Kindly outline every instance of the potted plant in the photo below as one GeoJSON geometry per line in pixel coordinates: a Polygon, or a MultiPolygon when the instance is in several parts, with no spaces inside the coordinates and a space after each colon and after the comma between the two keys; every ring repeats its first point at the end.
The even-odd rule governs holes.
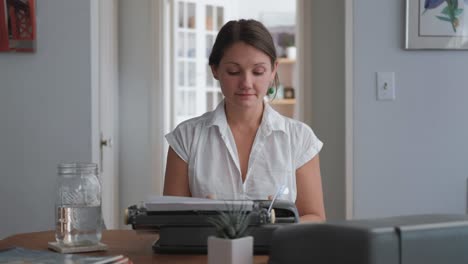
{"type": "Polygon", "coordinates": [[[295,37],[293,33],[290,33],[284,32],[279,34],[278,39],[278,44],[283,50],[285,58],[286,57],[290,59],[295,59],[296,57],[295,37]]]}
{"type": "Polygon", "coordinates": [[[216,236],[210,236],[208,239],[208,263],[211,264],[223,263],[228,264],[249,264],[253,263],[253,237],[248,235],[249,218],[250,218],[249,212],[242,206],[237,209],[232,208],[227,211],[221,211],[215,216],[209,219],[209,222],[214,225],[216,232],[216,236]]]}

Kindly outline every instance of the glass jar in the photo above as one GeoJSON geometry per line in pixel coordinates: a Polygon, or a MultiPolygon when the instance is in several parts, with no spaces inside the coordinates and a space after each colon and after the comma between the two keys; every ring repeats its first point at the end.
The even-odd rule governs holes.
{"type": "Polygon", "coordinates": [[[61,163],[58,167],[58,176],[57,180],[55,209],[56,229],[55,236],[58,243],[67,246],[81,246],[94,245],[99,243],[101,239],[102,226],[101,205],[101,185],[98,178],[98,169],[96,164],[92,163],[61,163]]]}

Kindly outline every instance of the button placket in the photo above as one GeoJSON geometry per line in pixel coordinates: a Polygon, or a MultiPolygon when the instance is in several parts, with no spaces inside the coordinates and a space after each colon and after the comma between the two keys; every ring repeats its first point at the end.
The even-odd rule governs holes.
{"type": "Polygon", "coordinates": [[[244,182],[242,186],[244,193],[245,191],[250,178],[252,177],[251,174],[258,156],[266,140],[268,133],[265,133],[260,126],[260,130],[255,139],[249,159],[248,168],[245,181],[244,182]]]}
{"type": "MultiPolygon", "coordinates": [[[[227,148],[230,155],[238,171],[238,174],[241,175],[240,165],[239,162],[238,158],[237,153],[235,153],[232,147],[231,143],[227,137],[223,132],[221,135],[221,137],[224,143],[227,148]]],[[[239,178],[241,178],[240,176],[239,178]]]]}

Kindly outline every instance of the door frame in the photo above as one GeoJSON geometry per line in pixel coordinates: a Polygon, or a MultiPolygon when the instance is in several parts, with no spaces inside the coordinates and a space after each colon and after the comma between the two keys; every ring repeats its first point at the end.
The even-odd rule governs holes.
{"type": "MultiPolygon", "coordinates": [[[[346,0],[344,3],[344,10],[345,18],[343,27],[345,33],[344,56],[343,60],[345,67],[345,86],[344,90],[345,98],[345,173],[344,177],[345,205],[345,210],[344,214],[347,219],[353,219],[354,215],[354,160],[353,162],[354,147],[353,124],[354,112],[353,101],[354,103],[353,80],[354,73],[353,64],[353,6],[354,0],[346,0]]],[[[303,58],[312,58],[310,49],[305,49],[304,47],[313,47],[312,43],[313,33],[311,30],[306,30],[311,28],[312,20],[309,12],[312,2],[307,0],[297,0],[297,12],[298,44],[298,86],[302,88],[298,91],[302,93],[296,97],[300,100],[298,110],[298,116],[300,120],[311,121],[313,113],[310,102],[313,95],[311,89],[304,89],[304,87],[312,87],[313,85],[311,74],[306,74],[305,69],[313,69],[312,60],[306,60],[303,58]]]]}
{"type": "Polygon", "coordinates": [[[169,44],[172,37],[168,28],[171,24],[169,15],[172,11],[170,10],[171,6],[169,0],[160,0],[158,1],[151,1],[151,54],[151,68],[153,75],[151,82],[150,101],[150,119],[151,161],[152,189],[155,194],[162,195],[163,191],[166,157],[165,153],[168,148],[168,145],[164,138],[165,134],[169,133],[170,127],[170,119],[171,107],[169,99],[171,95],[170,84],[170,73],[167,69],[170,65],[170,55],[172,51],[165,52],[166,48],[171,48],[169,44]]]}
{"type": "MultiPolygon", "coordinates": [[[[170,116],[164,113],[172,113],[168,100],[163,100],[170,97],[169,83],[170,77],[163,66],[169,63],[168,53],[164,53],[165,47],[169,47],[168,41],[171,37],[166,25],[171,25],[168,16],[170,9],[169,0],[160,1],[152,1],[153,37],[152,49],[153,59],[152,63],[154,76],[152,89],[151,104],[152,108],[151,113],[152,169],[153,181],[153,187],[156,193],[162,194],[165,165],[165,151],[168,146],[164,139],[164,134],[168,133],[170,128],[170,116]]],[[[353,160],[354,148],[353,124],[354,112],[354,94],[353,42],[353,29],[354,25],[353,12],[354,0],[347,0],[344,4],[345,22],[344,26],[345,38],[345,54],[343,59],[345,67],[345,153],[345,173],[344,177],[345,193],[345,219],[352,219],[354,215],[354,164],[353,160]]],[[[298,45],[298,87],[311,87],[312,83],[310,74],[305,74],[304,69],[311,69],[313,62],[302,59],[310,57],[310,53],[302,47],[310,47],[312,36],[311,30],[305,30],[312,21],[307,13],[311,1],[305,0],[297,0],[297,9],[298,45]]],[[[301,100],[298,110],[298,116],[300,120],[311,120],[312,111],[309,109],[310,105],[306,99],[312,96],[309,89],[300,89],[301,94],[297,96],[301,100]]]]}

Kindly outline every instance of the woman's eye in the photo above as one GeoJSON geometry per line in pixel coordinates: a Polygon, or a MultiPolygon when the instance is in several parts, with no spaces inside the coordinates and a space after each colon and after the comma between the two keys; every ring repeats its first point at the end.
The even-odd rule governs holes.
{"type": "Polygon", "coordinates": [[[259,76],[264,74],[263,70],[262,72],[254,72],[254,76],[255,75],[259,76]]]}
{"type": "Polygon", "coordinates": [[[237,75],[241,72],[237,71],[228,71],[228,74],[231,75],[237,75]]]}

